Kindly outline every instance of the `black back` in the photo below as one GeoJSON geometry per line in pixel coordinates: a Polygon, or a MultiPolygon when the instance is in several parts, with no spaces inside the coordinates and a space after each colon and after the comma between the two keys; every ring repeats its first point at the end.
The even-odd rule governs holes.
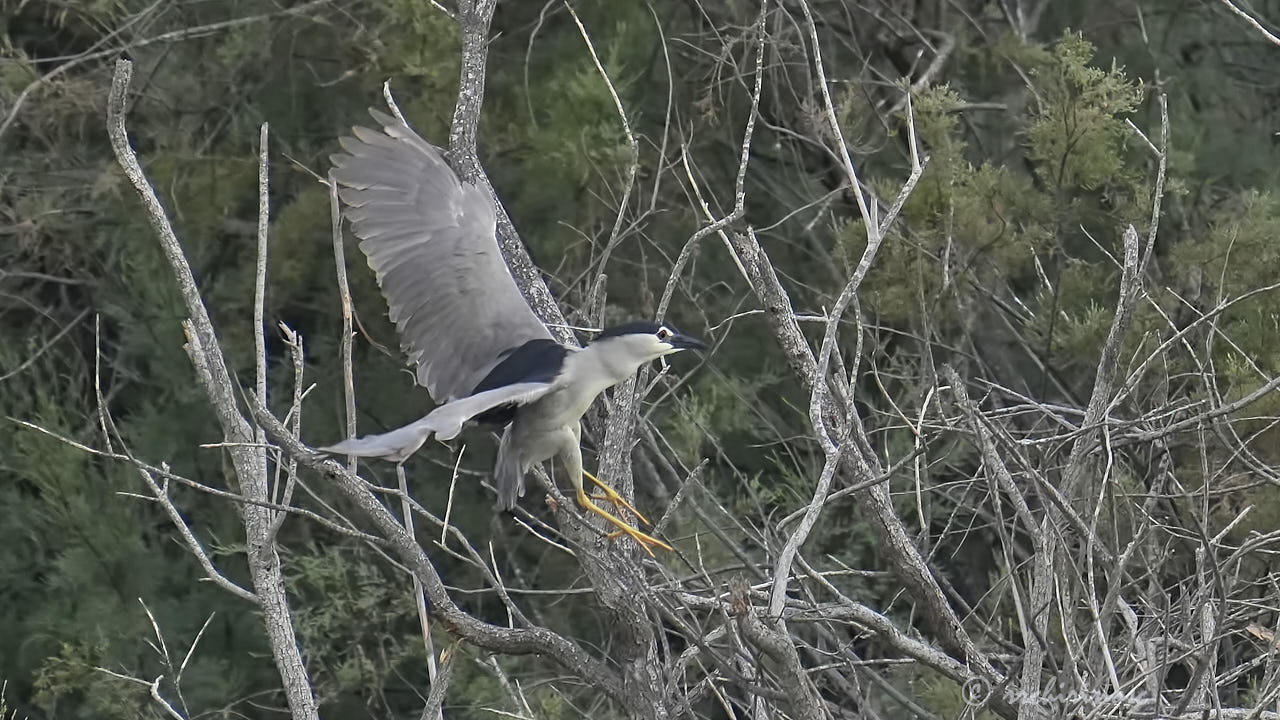
{"type": "MultiPolygon", "coordinates": [[[[473,395],[482,392],[519,383],[534,382],[551,382],[560,374],[568,349],[555,341],[548,339],[535,339],[503,352],[502,360],[488,373],[472,391],[473,395]]],[[[493,408],[473,418],[477,423],[504,426],[513,420],[516,408],[512,403],[493,408]]]]}

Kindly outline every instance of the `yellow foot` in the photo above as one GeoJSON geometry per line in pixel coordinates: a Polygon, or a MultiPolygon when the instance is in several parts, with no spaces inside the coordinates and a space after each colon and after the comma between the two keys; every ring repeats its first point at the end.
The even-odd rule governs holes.
{"type": "Polygon", "coordinates": [[[584,476],[602,489],[605,494],[598,496],[591,496],[597,499],[608,500],[617,507],[621,507],[626,509],[636,516],[640,523],[646,525],[650,525],[649,521],[633,506],[624,498],[614,490],[587,471],[583,470],[582,472],[584,476]]]}
{"type": "Polygon", "coordinates": [[[614,537],[620,534],[624,534],[634,539],[651,557],[655,557],[651,547],[659,547],[669,551],[675,550],[671,546],[655,538],[644,533],[594,504],[586,493],[580,489],[577,498],[580,505],[585,509],[604,518],[618,529],[615,533],[611,533],[608,537],[614,537]]]}

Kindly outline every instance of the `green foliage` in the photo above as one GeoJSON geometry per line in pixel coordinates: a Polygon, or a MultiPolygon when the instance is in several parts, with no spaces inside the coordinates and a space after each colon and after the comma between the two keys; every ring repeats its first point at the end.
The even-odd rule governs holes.
{"type": "MultiPolygon", "coordinates": [[[[1125,123],[1156,128],[1143,79],[1168,78],[1174,129],[1166,211],[1147,289],[1178,328],[1219,304],[1280,278],[1277,144],[1254,135],[1271,123],[1251,84],[1222,82],[1223,65],[1179,60],[1180,43],[1218,44],[1210,29],[1178,12],[1148,13],[1150,42],[1138,42],[1131,23],[1090,23],[1089,39],[1068,31],[1047,45],[979,35],[966,23],[943,29],[958,42],[940,76],[912,96],[918,138],[929,165],[878,252],[858,307],[878,374],[854,377],[855,403],[866,419],[894,418],[872,441],[891,461],[914,451],[913,422],[938,362],[982,364],[993,376],[1051,399],[1087,393],[1115,303],[1121,230],[1150,222],[1152,153],[1125,123]]],[[[272,203],[268,326],[283,320],[304,335],[312,393],[303,416],[303,439],[330,441],[342,415],[335,346],[339,328],[326,191],[304,168],[323,173],[341,131],[364,120],[387,78],[404,112],[426,138],[444,144],[459,70],[455,22],[425,1],[395,0],[322,9],[133,50],[139,76],[129,130],[191,261],[238,381],[249,384],[258,124],[270,123],[272,203]]],[[[640,145],[641,164],[627,219],[654,204],[601,269],[597,251],[612,228],[631,155],[613,99],[572,20],[537,4],[502,3],[492,36],[480,151],[500,196],[567,308],[607,271],[610,316],[651,315],[671,260],[705,219],[679,159],[686,154],[713,214],[731,207],[753,49],[722,34],[754,22],[756,2],[720,3],[723,18],[707,18],[678,2],[637,3],[575,2],[640,145]]],[[[199,446],[222,440],[182,347],[183,309],[166,260],[106,144],[101,119],[110,58],[77,66],[37,87],[0,145],[0,376],[0,410],[92,447],[102,447],[97,388],[131,453],[216,488],[233,490],[223,451],[199,446]]],[[[149,678],[164,672],[144,640],[152,631],[136,600],[145,599],[174,647],[183,649],[213,614],[180,690],[194,713],[259,714],[240,699],[279,705],[278,683],[257,615],[206,582],[158,507],[122,493],[145,492],[135,471],[8,422],[0,436],[0,675],[51,718],[156,716],[144,688],[93,670],[97,666],[149,678]]],[[[778,354],[763,349],[758,318],[720,327],[722,318],[753,309],[733,259],[712,237],[699,250],[671,310],[677,325],[727,335],[712,363],[667,400],[657,425],[686,466],[708,458],[703,483],[736,515],[763,526],[808,500],[823,458],[806,434],[808,397],[778,354]]],[[[326,716],[407,716],[420,706],[425,656],[407,579],[349,539],[293,518],[283,526],[289,587],[298,633],[326,716]]],[[[840,167],[811,140],[830,136],[815,90],[787,74],[812,62],[806,52],[778,43],[766,54],[769,77],[748,171],[746,222],[756,228],[801,314],[826,310],[865,250],[866,234],[840,167]]],[[[930,450],[928,465],[889,478],[902,517],[943,539],[934,557],[960,585],[996,587],[1006,571],[958,512],[964,492],[977,492],[981,463],[968,442],[930,450]]],[[[10,101],[60,56],[78,53],[152,3],[137,0],[17,5],[0,3],[0,97],[10,101]]],[[[907,172],[905,108],[891,119],[860,68],[881,46],[847,53],[841,42],[823,46],[840,122],[864,182],[889,203],[907,172]]],[[[359,340],[355,365],[361,430],[379,430],[419,415],[429,399],[410,385],[373,279],[352,242],[346,255],[361,326],[390,356],[359,340]]],[[[1214,376],[1228,402],[1280,371],[1272,292],[1233,304],[1191,341],[1213,342],[1214,376]]],[[[224,574],[247,584],[239,520],[232,505],[171,482],[169,491],[224,574]]],[[[856,507],[832,505],[807,547],[850,567],[879,568],[883,562],[856,507]]],[[[488,440],[467,447],[452,520],[478,538],[502,532],[475,477],[490,466],[488,440]]],[[[143,36],[279,10],[273,1],[179,3],[139,32],[143,36]]],[[[487,717],[507,699],[465,646],[450,696],[456,718],[487,717]]],[[[588,647],[608,636],[607,621],[589,622],[590,600],[520,599],[588,647]]],[[[415,495],[429,508],[444,507],[453,456],[432,448],[409,465],[415,495]]],[[[522,547],[495,561],[535,575],[538,585],[567,588],[580,580],[575,564],[522,547]]],[[[929,672],[898,674],[922,705],[947,718],[964,710],[957,686],[929,672]]],[[[839,589],[905,619],[912,610],[893,578],[836,578],[839,589]]],[[[1258,508],[1235,532],[1273,529],[1280,515],[1277,492],[1264,487],[1223,501],[1216,511],[1231,518],[1247,503],[1258,508]]],[[[577,717],[578,708],[548,684],[526,684],[536,717],[577,717]]],[[[282,407],[293,381],[290,362],[270,331],[272,403],[282,407]]],[[[1142,333],[1168,333],[1166,316],[1144,304],[1122,357],[1141,357],[1142,333]]],[[[1261,457],[1274,461],[1280,431],[1261,420],[1245,424],[1261,457]]],[[[556,672],[536,658],[501,659],[510,673],[538,679],[556,672]]],[[[474,573],[442,553],[436,558],[450,582],[468,588],[474,573]]],[[[1139,468],[1114,470],[1116,496],[1142,488],[1139,468]]],[[[1074,23],[1105,5],[1081,2],[1053,10],[1074,23]]],[[[506,620],[491,598],[464,596],[469,610],[506,620]]],[[[730,566],[740,561],[721,545],[701,545],[703,556],[730,566]]],[[[1261,418],[1276,416],[1280,400],[1268,397],[1249,410],[1261,418]]],[[[1005,587],[977,600],[1010,613],[1005,587]]],[[[1176,470],[1193,477],[1201,458],[1186,454],[1176,470]]],[[[1103,512],[1104,536],[1128,517],[1103,512]]],[[[855,329],[845,325],[843,354],[849,361],[855,329]]],[[[975,18],[1001,23],[990,3],[975,18]]],[[[815,347],[820,325],[803,325],[815,347]]]]}
{"type": "MultiPolygon", "coordinates": [[[[1216,304],[1235,300],[1256,289],[1273,285],[1280,276],[1280,249],[1274,239],[1280,236],[1280,199],[1271,194],[1245,193],[1219,208],[1211,215],[1209,232],[1203,238],[1189,238],[1171,250],[1170,270],[1210,303],[1216,304]]],[[[1228,372],[1228,377],[1238,381],[1231,387],[1244,387],[1256,377],[1256,371],[1242,365],[1255,364],[1269,374],[1274,374],[1280,367],[1280,351],[1271,340],[1275,329],[1274,290],[1232,304],[1224,311],[1220,322],[1224,333],[1233,339],[1233,344],[1224,344],[1218,347],[1221,359],[1235,362],[1243,370],[1241,374],[1228,372]]]]}
{"type": "MultiPolygon", "coordinates": [[[[1170,270],[1188,289],[1189,298],[1209,310],[1215,310],[1214,329],[1196,333],[1212,346],[1223,400],[1227,403],[1245,397],[1280,368],[1280,349],[1275,343],[1277,320],[1275,297],[1280,290],[1270,289],[1280,275],[1280,254],[1274,241],[1280,231],[1280,202],[1273,193],[1246,192],[1212,211],[1208,230],[1201,237],[1189,237],[1170,250],[1170,270]]],[[[1280,412],[1280,399],[1271,392],[1249,407],[1248,418],[1236,424],[1237,432],[1249,434],[1258,457],[1272,463],[1280,458],[1280,432],[1269,419],[1280,412]]],[[[1271,528],[1280,517],[1280,493],[1268,485],[1247,490],[1222,505],[1221,514],[1232,517],[1250,503],[1256,509],[1234,532],[1240,537],[1271,528]]]]}
{"type": "MultiPolygon", "coordinates": [[[[1116,66],[1107,71],[1093,66],[1094,47],[1069,31],[1052,47],[1029,46],[1007,37],[993,48],[998,55],[1023,70],[1033,99],[1023,122],[1008,129],[1024,139],[1022,150],[1031,172],[1020,172],[1011,164],[973,163],[974,152],[959,124],[960,95],[946,85],[921,93],[914,106],[920,140],[930,154],[930,164],[904,209],[902,227],[911,229],[907,237],[892,237],[880,251],[869,281],[875,311],[889,322],[915,324],[926,314],[932,327],[945,335],[973,326],[972,307],[985,302],[984,289],[994,282],[1005,282],[1030,309],[1022,327],[1044,353],[1061,354],[1067,365],[1087,371],[1093,366],[1095,351],[1109,324],[1116,272],[1100,271],[1118,251],[1120,232],[1126,223],[1141,222],[1149,196],[1143,170],[1133,168],[1124,117],[1135,110],[1144,92],[1116,66]]],[[[851,263],[866,242],[860,221],[845,224],[839,241],[851,263]]]]}
{"type": "Polygon", "coordinates": [[[287,583],[291,596],[298,599],[296,619],[301,645],[307,649],[307,663],[318,698],[323,703],[337,703],[346,697],[365,697],[370,710],[386,712],[388,686],[412,680],[421,685],[426,660],[415,608],[405,577],[389,579],[381,568],[357,561],[346,551],[338,547],[316,550],[290,558],[287,583]],[[351,618],[360,618],[360,622],[352,623],[351,618]]]}
{"type": "Polygon", "coordinates": [[[930,674],[926,675],[916,670],[902,669],[892,672],[902,687],[908,688],[911,700],[940,717],[971,717],[975,720],[995,720],[998,716],[988,710],[974,713],[972,708],[965,700],[965,689],[949,679],[930,674]]]}
{"type": "Polygon", "coordinates": [[[57,654],[51,656],[44,662],[35,679],[34,703],[51,716],[126,718],[131,717],[158,718],[158,714],[151,704],[147,689],[137,684],[122,682],[94,669],[96,665],[107,654],[105,646],[101,644],[91,647],[81,644],[63,644],[57,654]]]}
{"type": "Polygon", "coordinates": [[[1050,187],[1060,191],[1066,189],[1097,190],[1122,178],[1125,165],[1121,150],[1128,133],[1119,116],[1134,111],[1143,94],[1142,88],[1128,80],[1121,69],[1114,66],[1108,71],[1089,65],[1094,59],[1094,47],[1079,35],[1066,31],[1051,52],[1009,41],[1012,60],[1027,65],[1035,94],[1031,122],[1027,130],[1030,157],[1039,164],[1038,175],[1050,187]]]}
{"type": "Polygon", "coordinates": [[[760,431],[759,419],[742,412],[740,408],[757,404],[761,389],[767,385],[766,378],[717,377],[713,379],[703,379],[697,382],[698,391],[675,411],[666,416],[663,425],[669,437],[676,439],[675,450],[685,462],[696,463],[703,455],[704,437],[713,429],[717,437],[752,436],[760,431]]]}

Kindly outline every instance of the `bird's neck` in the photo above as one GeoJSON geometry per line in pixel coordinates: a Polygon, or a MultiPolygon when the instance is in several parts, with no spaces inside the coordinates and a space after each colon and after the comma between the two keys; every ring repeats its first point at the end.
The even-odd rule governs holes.
{"type": "Polygon", "coordinates": [[[633,376],[643,363],[608,356],[606,353],[592,352],[590,345],[582,350],[572,355],[570,361],[579,364],[573,371],[581,379],[584,388],[588,390],[592,401],[601,393],[633,376]]]}

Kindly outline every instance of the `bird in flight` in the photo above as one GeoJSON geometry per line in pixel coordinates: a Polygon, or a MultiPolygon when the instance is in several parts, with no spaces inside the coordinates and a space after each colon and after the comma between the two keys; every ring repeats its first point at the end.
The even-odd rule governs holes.
{"type": "Polygon", "coordinates": [[[503,429],[494,472],[498,508],[510,511],[524,492],[526,472],[536,464],[559,457],[575,489],[577,502],[587,511],[601,516],[651,554],[654,547],[673,549],[597,505],[584,489],[583,476],[603,489],[603,498],[647,521],[625,499],[582,467],[581,419],[600,393],[632,376],[644,364],[683,350],[706,350],[706,344],[665,324],[637,321],[605,329],[583,348],[558,343],[523,297],[497,245],[495,204],[485,189],[460,180],[437,150],[400,120],[371,110],[381,130],[354,127],[354,136],[340,139],[343,152],[332,156],[332,174],[348,221],[376,277],[417,380],[439,405],[421,419],[390,432],[345,440],[321,449],[333,453],[403,462],[433,436],[442,441],[453,439],[470,423],[503,429]]]}

